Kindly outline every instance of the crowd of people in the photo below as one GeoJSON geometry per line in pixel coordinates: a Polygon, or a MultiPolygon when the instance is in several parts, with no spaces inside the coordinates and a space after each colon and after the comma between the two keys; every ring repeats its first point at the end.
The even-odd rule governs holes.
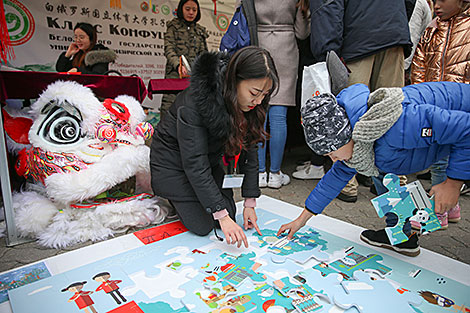
{"type": "MultiPolygon", "coordinates": [[[[334,83],[345,89],[310,98],[301,110],[306,143],[312,150],[312,158],[297,168],[292,177],[298,179],[321,179],[306,200],[304,211],[293,221],[280,227],[278,235],[286,232],[289,239],[313,216],[320,213],[335,198],[348,202],[356,202],[358,183],[367,184],[376,195],[387,192],[381,180],[387,172],[399,175],[401,185],[406,184],[406,175],[430,169],[436,212],[443,228],[460,219],[459,194],[469,186],[470,174],[470,34],[470,0],[405,0],[401,1],[371,0],[332,1],[316,0],[241,0],[255,11],[247,14],[249,25],[256,25],[256,35],[251,44],[230,55],[223,52],[208,52],[206,29],[198,23],[202,15],[198,0],[179,0],[177,16],[167,24],[165,36],[166,78],[190,77],[190,86],[177,95],[167,95],[162,99],[161,118],[151,145],[151,159],[152,187],[155,194],[169,200],[179,218],[189,230],[201,236],[220,228],[229,244],[249,246],[244,230],[252,228],[259,232],[255,207],[262,187],[279,188],[290,183],[290,177],[281,170],[288,129],[287,122],[288,107],[296,107],[296,89],[299,58],[297,43],[309,37],[312,64],[325,61],[328,52],[334,51],[344,64],[347,81],[334,83]],[[232,189],[227,187],[240,188],[244,199],[243,228],[236,223],[236,210],[232,189]],[[328,157],[334,162],[330,170],[324,163],[328,157]],[[236,179],[225,174],[227,170],[239,174],[236,179]]],[[[60,72],[105,73],[115,56],[112,51],[96,43],[96,32],[90,24],[79,23],[74,30],[75,41],[58,59],[56,67],[60,72]]],[[[360,238],[371,245],[388,248],[409,256],[419,255],[419,239],[412,227],[420,227],[408,221],[403,228],[410,240],[397,245],[391,244],[384,230],[364,230],[360,238]]],[[[386,222],[389,227],[397,223],[396,216],[389,215],[386,222]]]]}

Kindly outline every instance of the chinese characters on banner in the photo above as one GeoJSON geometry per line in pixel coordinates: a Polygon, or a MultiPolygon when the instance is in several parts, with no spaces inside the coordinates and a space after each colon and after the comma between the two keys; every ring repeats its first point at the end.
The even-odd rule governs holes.
{"type": "MultiPolygon", "coordinates": [[[[112,1],[77,0],[3,0],[5,10],[5,15],[16,58],[9,61],[8,66],[23,70],[46,71],[55,71],[55,63],[61,52],[66,51],[73,39],[73,28],[79,22],[88,22],[96,27],[98,34],[98,42],[115,51],[118,56],[117,62],[110,65],[110,69],[118,71],[125,76],[135,74],[141,77],[146,83],[152,78],[163,78],[166,60],[164,56],[164,35],[166,28],[166,22],[174,18],[178,0],[163,1],[159,0],[121,0],[116,3],[112,1]]],[[[228,26],[234,10],[235,0],[218,2],[216,12],[213,0],[200,0],[202,17],[199,23],[208,29],[210,36],[208,40],[209,50],[218,50],[220,40],[228,26]]],[[[155,103],[147,105],[155,108],[155,103]]],[[[160,98],[156,97],[154,101],[159,102],[160,98]]]]}

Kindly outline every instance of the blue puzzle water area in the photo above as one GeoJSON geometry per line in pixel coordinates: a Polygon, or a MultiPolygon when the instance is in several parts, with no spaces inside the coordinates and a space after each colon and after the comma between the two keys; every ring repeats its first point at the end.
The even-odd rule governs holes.
{"type": "MultiPolygon", "coordinates": [[[[329,304],[323,297],[312,299],[312,303],[318,303],[324,313],[335,309],[337,313],[343,311],[334,305],[339,304],[349,312],[370,312],[369,308],[376,309],[392,293],[393,299],[415,304],[418,297],[423,303],[415,307],[407,305],[415,312],[438,312],[465,311],[470,305],[470,287],[427,270],[326,232],[304,227],[299,234],[315,234],[315,242],[332,258],[322,262],[313,259],[302,265],[289,259],[279,264],[271,261],[270,244],[259,244],[259,238],[251,231],[247,232],[250,249],[241,249],[219,242],[212,236],[200,237],[187,232],[43,279],[8,292],[13,313],[46,312],[50,313],[85,312],[84,308],[91,312],[90,304],[98,312],[127,312],[124,307],[133,301],[138,305],[138,312],[223,312],[232,308],[241,312],[283,312],[292,311],[292,298],[284,297],[275,287],[274,282],[287,276],[299,278],[299,286],[305,285],[329,299],[329,304]],[[96,280],[95,275],[108,272],[109,288],[99,288],[102,282],[96,280]],[[177,270],[173,267],[168,264],[177,264],[177,270]],[[359,294],[360,287],[365,291],[359,294]],[[125,300],[119,297],[118,291],[125,300]]],[[[262,209],[257,209],[259,227],[271,237],[281,225],[290,221],[285,218],[262,209]]],[[[393,312],[388,307],[381,312],[393,312]]],[[[313,245],[305,245],[309,250],[313,245]]]]}

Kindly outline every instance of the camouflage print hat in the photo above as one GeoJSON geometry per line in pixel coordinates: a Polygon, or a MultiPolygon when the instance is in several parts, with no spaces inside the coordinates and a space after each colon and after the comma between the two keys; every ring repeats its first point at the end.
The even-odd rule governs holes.
{"type": "Polygon", "coordinates": [[[335,97],[329,93],[325,93],[309,99],[301,109],[302,123],[304,129],[304,133],[307,145],[318,155],[323,155],[336,150],[349,142],[352,136],[352,128],[348,117],[344,109],[337,102],[335,97]]]}

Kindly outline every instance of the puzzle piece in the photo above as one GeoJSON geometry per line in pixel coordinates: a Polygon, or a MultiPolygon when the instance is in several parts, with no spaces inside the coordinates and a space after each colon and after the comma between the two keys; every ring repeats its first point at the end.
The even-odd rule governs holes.
{"type": "Polygon", "coordinates": [[[422,302],[420,296],[415,293],[407,291],[398,292],[396,288],[385,279],[372,278],[366,273],[362,271],[356,271],[354,274],[354,281],[344,281],[341,283],[346,293],[336,293],[333,298],[336,305],[345,309],[355,307],[362,313],[374,313],[379,312],[383,313],[406,312],[413,313],[417,312],[409,305],[419,306],[422,302]]]}
{"type": "Polygon", "coordinates": [[[292,300],[292,305],[296,308],[298,312],[318,312],[322,310],[323,306],[315,301],[314,297],[318,295],[326,296],[320,291],[313,290],[309,285],[302,282],[294,277],[285,277],[278,280],[274,281],[274,286],[285,296],[292,300]]]}
{"type": "Polygon", "coordinates": [[[244,280],[248,278],[255,282],[263,282],[266,280],[266,276],[264,274],[256,272],[261,265],[262,264],[252,261],[257,255],[253,252],[246,254],[242,254],[237,257],[224,253],[220,256],[226,263],[221,266],[216,266],[210,270],[221,279],[225,280],[232,285],[236,287],[241,284],[244,280]]]}
{"type": "Polygon", "coordinates": [[[219,280],[215,277],[216,281],[211,281],[211,284],[200,283],[201,278],[197,279],[193,279],[179,288],[185,290],[186,294],[182,300],[182,302],[188,310],[196,312],[207,312],[216,308],[219,307],[219,302],[221,302],[227,297],[235,295],[237,289],[223,280],[219,280]]]}
{"type": "Polygon", "coordinates": [[[283,258],[284,263],[280,264],[273,262],[272,259],[273,254],[267,253],[263,255],[257,260],[262,264],[262,269],[263,273],[267,275],[266,283],[272,286],[274,281],[286,276],[293,276],[299,271],[305,269],[300,264],[288,259],[283,258]]]}
{"type": "Polygon", "coordinates": [[[293,307],[289,298],[285,297],[274,288],[267,284],[265,284],[259,287],[255,287],[255,290],[251,292],[242,294],[235,296],[220,304],[220,307],[210,312],[212,313],[235,312],[272,312],[281,313],[292,312],[295,308],[293,307]]]}
{"type": "Polygon", "coordinates": [[[195,268],[203,272],[210,273],[214,268],[222,266],[226,264],[226,261],[219,257],[222,253],[222,251],[218,249],[213,249],[206,252],[206,251],[195,249],[191,252],[195,260],[193,264],[194,268],[195,268]]]}
{"type": "Polygon", "coordinates": [[[288,258],[302,264],[313,258],[320,261],[327,261],[329,258],[329,254],[321,250],[327,250],[327,241],[320,239],[320,233],[311,228],[304,233],[298,231],[290,241],[285,235],[277,236],[276,231],[269,229],[264,229],[261,231],[263,235],[255,234],[258,238],[258,243],[260,247],[268,246],[269,244],[268,251],[274,254],[271,260],[275,263],[284,263],[287,257],[288,258]]]}
{"type": "Polygon", "coordinates": [[[378,262],[384,259],[382,256],[375,254],[370,254],[366,257],[356,252],[351,252],[343,258],[335,261],[328,264],[323,262],[316,265],[312,268],[319,270],[325,277],[331,273],[338,273],[343,276],[343,280],[348,280],[352,279],[354,272],[358,270],[372,270],[377,272],[383,276],[392,271],[392,269],[378,262]]]}
{"type": "Polygon", "coordinates": [[[379,216],[383,217],[387,214],[394,214],[398,219],[397,224],[391,227],[386,227],[385,230],[390,241],[394,245],[404,242],[408,240],[408,236],[403,233],[403,226],[411,219],[416,219],[420,222],[424,233],[431,232],[440,228],[440,224],[434,212],[434,201],[430,201],[421,185],[419,181],[411,183],[405,186],[400,186],[398,176],[391,174],[386,174],[382,182],[390,191],[381,195],[371,200],[371,201],[379,216]]]}

